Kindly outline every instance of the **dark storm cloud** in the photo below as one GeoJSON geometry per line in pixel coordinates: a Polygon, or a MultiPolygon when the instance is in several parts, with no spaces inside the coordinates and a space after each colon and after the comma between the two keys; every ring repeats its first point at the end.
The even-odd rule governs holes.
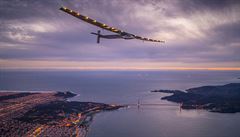
{"type": "MultiPolygon", "coordinates": [[[[101,0],[41,0],[37,1],[33,0],[1,0],[0,7],[0,59],[48,60],[56,60],[79,61],[83,60],[92,61],[101,61],[136,60],[140,62],[145,60],[154,61],[159,63],[164,62],[186,62],[190,63],[205,62],[239,62],[240,43],[239,39],[240,33],[240,19],[239,12],[240,2],[232,0],[173,0],[169,1],[165,0],[101,0]],[[64,5],[105,23],[139,35],[167,40],[166,44],[156,47],[157,44],[137,41],[111,40],[102,40],[101,47],[95,43],[96,38],[89,33],[99,29],[82,22],[58,10],[61,5],[64,5]]],[[[104,31],[105,35],[110,33],[104,31]]]]}

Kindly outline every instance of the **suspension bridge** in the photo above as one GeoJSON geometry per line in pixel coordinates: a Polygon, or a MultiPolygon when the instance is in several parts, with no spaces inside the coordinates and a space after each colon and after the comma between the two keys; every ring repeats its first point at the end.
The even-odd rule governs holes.
{"type": "Polygon", "coordinates": [[[203,109],[204,105],[188,105],[184,104],[183,106],[183,103],[141,103],[139,99],[138,102],[134,104],[135,103],[129,104],[124,105],[127,106],[134,106],[138,107],[139,110],[140,107],[149,106],[166,106],[179,107],[180,111],[183,107],[189,107],[197,109],[203,109]]]}
{"type": "Polygon", "coordinates": [[[180,107],[181,108],[182,107],[182,103],[177,103],[179,104],[175,103],[171,103],[173,104],[167,103],[141,103],[139,99],[137,103],[127,104],[124,105],[126,106],[131,106],[129,107],[133,106],[137,106],[138,108],[146,106],[167,106],[180,107]]]}

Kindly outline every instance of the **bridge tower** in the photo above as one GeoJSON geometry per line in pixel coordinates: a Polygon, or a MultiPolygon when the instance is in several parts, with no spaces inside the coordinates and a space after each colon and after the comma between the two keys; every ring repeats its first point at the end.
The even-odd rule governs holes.
{"type": "Polygon", "coordinates": [[[139,110],[140,108],[140,99],[138,99],[138,101],[137,106],[139,110]]]}
{"type": "Polygon", "coordinates": [[[179,108],[180,112],[181,112],[183,104],[183,102],[182,102],[180,103],[179,104],[179,108]]]}

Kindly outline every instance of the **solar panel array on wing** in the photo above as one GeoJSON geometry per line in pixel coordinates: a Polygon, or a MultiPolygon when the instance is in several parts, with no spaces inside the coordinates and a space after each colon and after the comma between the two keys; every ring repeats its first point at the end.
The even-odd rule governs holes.
{"type": "Polygon", "coordinates": [[[159,40],[155,40],[143,37],[137,36],[133,34],[132,34],[122,31],[119,29],[112,27],[111,27],[107,25],[97,21],[86,16],[82,15],[79,13],[69,9],[65,7],[62,7],[59,9],[69,14],[86,22],[99,27],[106,30],[122,35],[132,35],[134,38],[145,41],[158,42],[164,43],[164,41],[159,40]]]}
{"type": "Polygon", "coordinates": [[[86,22],[99,27],[105,29],[109,31],[113,31],[112,32],[120,34],[124,32],[116,28],[108,26],[108,25],[102,23],[88,17],[80,14],[80,13],[74,11],[64,7],[62,7],[59,9],[67,13],[72,15],[73,16],[78,18],[86,22]]]}

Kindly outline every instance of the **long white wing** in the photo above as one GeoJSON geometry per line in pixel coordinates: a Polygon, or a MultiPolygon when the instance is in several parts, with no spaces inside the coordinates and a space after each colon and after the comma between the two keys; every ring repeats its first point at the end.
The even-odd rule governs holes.
{"type": "Polygon", "coordinates": [[[136,39],[146,41],[155,42],[159,42],[164,43],[164,41],[160,40],[156,40],[143,37],[139,36],[126,32],[123,31],[114,27],[112,27],[103,23],[97,21],[93,19],[88,17],[89,16],[85,16],[77,12],[72,10],[65,7],[62,7],[59,9],[73,16],[86,22],[101,28],[121,35],[128,35],[134,37],[136,39]]]}

